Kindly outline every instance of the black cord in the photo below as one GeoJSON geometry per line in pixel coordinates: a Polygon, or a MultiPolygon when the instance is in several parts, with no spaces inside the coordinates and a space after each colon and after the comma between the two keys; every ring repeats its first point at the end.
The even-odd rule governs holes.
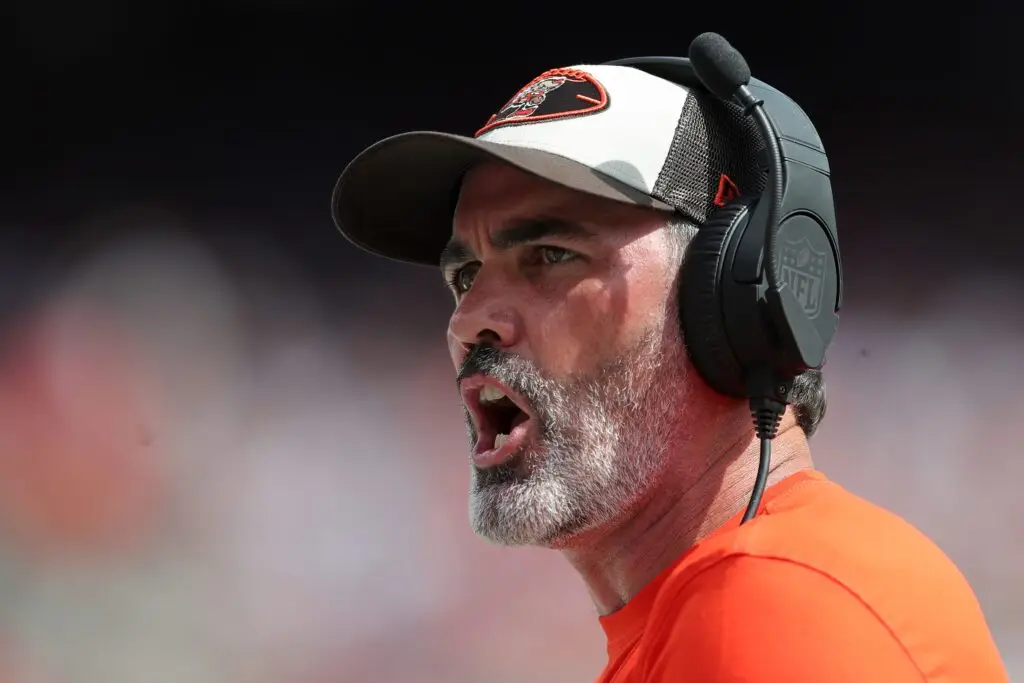
{"type": "Polygon", "coordinates": [[[770,467],[771,449],[771,445],[772,441],[768,439],[760,439],[760,456],[758,470],[754,488],[745,513],[740,524],[746,523],[755,516],[765,489],[770,467]]]}
{"type": "MultiPolygon", "coordinates": [[[[764,273],[768,289],[774,292],[779,291],[778,246],[776,239],[779,217],[782,206],[785,179],[781,148],[772,121],[763,108],[763,101],[756,98],[746,86],[740,86],[734,96],[745,112],[755,120],[766,146],[769,165],[768,185],[761,201],[768,201],[764,240],[764,273]]],[[[771,458],[771,442],[775,438],[786,405],[772,398],[750,398],[750,408],[754,420],[755,432],[760,441],[760,456],[755,484],[741,524],[748,522],[755,516],[767,484],[771,458]]],[[[778,384],[773,382],[775,378],[769,375],[760,379],[767,380],[768,384],[757,387],[754,395],[770,395],[778,384]]]]}
{"type": "Polygon", "coordinates": [[[769,167],[768,185],[765,189],[763,197],[768,201],[764,240],[764,266],[768,288],[774,291],[779,290],[778,247],[776,241],[777,224],[782,206],[785,180],[781,149],[774,127],[763,107],[763,101],[756,98],[746,86],[740,86],[734,95],[735,99],[744,109],[744,114],[753,117],[765,142],[769,167]]]}
{"type": "Polygon", "coordinates": [[[777,434],[779,425],[786,405],[771,399],[751,399],[750,404],[756,435],[760,440],[760,454],[758,468],[754,487],[745,513],[741,521],[741,525],[751,520],[756,514],[766,487],[770,466],[772,441],[777,434]]]}
{"type": "Polygon", "coordinates": [[[766,280],[769,288],[776,291],[779,289],[778,247],[776,239],[777,226],[782,205],[784,186],[784,171],[780,146],[771,122],[763,108],[763,103],[758,101],[751,113],[761,131],[767,147],[770,168],[769,185],[763,197],[769,201],[764,240],[766,280]]]}

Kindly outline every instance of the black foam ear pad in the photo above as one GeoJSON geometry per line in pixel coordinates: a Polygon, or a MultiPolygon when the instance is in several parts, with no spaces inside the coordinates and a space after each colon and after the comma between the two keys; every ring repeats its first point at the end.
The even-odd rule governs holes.
{"type": "Polygon", "coordinates": [[[749,202],[735,202],[719,209],[703,224],[688,247],[680,279],[679,302],[683,336],[691,361],[706,383],[720,393],[738,398],[746,397],[742,370],[729,341],[725,324],[722,296],[722,278],[725,272],[730,242],[738,227],[745,222],[752,207],[749,202]]]}

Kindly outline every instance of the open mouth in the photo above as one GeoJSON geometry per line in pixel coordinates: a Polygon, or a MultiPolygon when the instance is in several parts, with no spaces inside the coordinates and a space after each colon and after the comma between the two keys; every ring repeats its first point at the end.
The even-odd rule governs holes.
{"type": "Polygon", "coordinates": [[[519,449],[527,437],[531,415],[526,409],[524,400],[506,388],[488,378],[476,377],[464,380],[462,384],[463,398],[471,413],[477,431],[477,440],[473,450],[473,456],[478,465],[484,466],[496,464],[509,458],[519,449]]]}

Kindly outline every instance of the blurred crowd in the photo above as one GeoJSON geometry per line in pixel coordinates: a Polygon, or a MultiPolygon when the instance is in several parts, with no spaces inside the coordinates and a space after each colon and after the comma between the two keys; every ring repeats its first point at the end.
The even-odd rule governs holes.
{"type": "MultiPolygon", "coordinates": [[[[604,638],[583,586],[554,552],[492,548],[470,534],[466,514],[467,438],[443,337],[448,301],[437,275],[425,271],[392,279],[390,265],[330,288],[303,273],[301,266],[255,236],[228,249],[212,247],[170,218],[138,225],[79,254],[39,301],[24,307],[5,325],[0,359],[0,683],[346,683],[414,681],[421,683],[557,683],[592,680],[604,662],[604,638]]],[[[848,488],[901,514],[929,534],[959,565],[978,593],[1014,682],[1024,678],[1024,466],[1014,420],[1024,413],[1024,318],[1010,314],[1024,297],[1024,282],[977,279],[944,282],[935,299],[911,305],[881,300],[847,311],[828,365],[829,410],[812,447],[818,467],[848,488]]]]}

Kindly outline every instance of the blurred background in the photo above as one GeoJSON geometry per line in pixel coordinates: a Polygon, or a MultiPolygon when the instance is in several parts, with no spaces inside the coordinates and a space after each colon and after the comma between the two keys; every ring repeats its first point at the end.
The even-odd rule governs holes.
{"type": "Polygon", "coordinates": [[[554,552],[493,549],[471,535],[466,514],[466,439],[443,334],[452,305],[437,273],[371,259],[340,238],[329,220],[329,196],[336,176],[351,156],[381,137],[412,128],[472,133],[521,86],[547,68],[643,54],[684,54],[694,35],[719,30],[745,53],[757,76],[791,94],[813,117],[831,154],[847,285],[841,332],[828,360],[829,412],[812,445],[818,466],[849,489],[897,512],[928,533],[957,562],[977,591],[1014,682],[1024,683],[1024,468],[1015,420],[1024,414],[1024,236],[1017,208],[1024,175],[1023,95],[1012,87],[1024,63],[1011,38],[1015,9],[997,0],[920,11],[898,2],[830,2],[812,14],[762,6],[557,6],[358,5],[312,0],[89,2],[9,0],[3,6],[3,145],[0,159],[0,683],[303,683],[399,681],[462,683],[591,681],[604,664],[604,639],[582,584],[554,552]]]}

